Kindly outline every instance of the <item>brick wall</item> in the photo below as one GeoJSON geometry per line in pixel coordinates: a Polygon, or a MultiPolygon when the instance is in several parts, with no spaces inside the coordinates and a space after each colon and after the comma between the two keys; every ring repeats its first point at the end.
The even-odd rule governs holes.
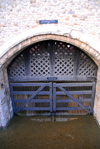
{"type": "Polygon", "coordinates": [[[8,78],[7,73],[7,67],[13,58],[27,46],[39,41],[51,39],[56,40],[67,42],[74,45],[78,47],[88,54],[95,62],[98,66],[97,83],[96,88],[96,92],[94,108],[94,115],[100,125],[100,47],[100,19],[100,1],[98,0],[41,0],[1,0],[0,3],[0,127],[5,127],[13,115],[12,103],[10,95],[8,78]],[[53,20],[58,19],[58,24],[42,24],[44,25],[39,24],[39,20],[53,20]]]}

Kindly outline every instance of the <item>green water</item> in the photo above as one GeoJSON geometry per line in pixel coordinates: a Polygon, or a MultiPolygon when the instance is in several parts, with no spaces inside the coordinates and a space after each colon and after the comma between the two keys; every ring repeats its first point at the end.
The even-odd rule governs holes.
{"type": "Polygon", "coordinates": [[[88,116],[78,116],[50,117],[32,117],[16,116],[12,119],[9,125],[6,129],[2,129],[0,132],[0,149],[100,149],[100,129],[92,116],[86,115],[88,116]]]}

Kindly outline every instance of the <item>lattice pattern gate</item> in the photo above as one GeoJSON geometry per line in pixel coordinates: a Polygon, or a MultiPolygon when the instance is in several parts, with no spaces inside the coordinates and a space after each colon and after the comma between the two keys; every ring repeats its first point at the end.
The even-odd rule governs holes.
{"type": "MultiPolygon", "coordinates": [[[[87,113],[92,112],[91,109],[93,109],[93,103],[95,92],[95,85],[93,85],[96,81],[97,70],[97,66],[91,58],[82,51],[79,49],[75,47],[70,44],[58,41],[54,41],[50,40],[51,41],[46,41],[40,42],[30,46],[22,52],[12,61],[8,67],[8,71],[9,81],[12,82],[18,83],[19,82],[25,85],[26,82],[26,88],[24,85],[23,89],[20,83],[19,86],[13,86],[12,91],[13,95],[12,97],[15,105],[15,100],[17,106],[21,107],[24,103],[25,102],[21,103],[22,98],[24,102],[25,100],[30,98],[30,94],[22,94],[21,89],[24,93],[24,91],[28,93],[35,91],[36,85],[35,87],[35,83],[50,83],[48,82],[57,83],[68,83],[66,84],[76,83],[77,85],[76,87],[69,86],[69,87],[66,86],[65,90],[68,91],[73,92],[77,91],[77,94],[72,94],[70,95],[74,97],[73,98],[77,99],[81,102],[82,99],[82,104],[83,106],[87,106],[89,111],[87,112],[83,107],[83,110],[78,107],[77,106],[78,103],[76,101],[64,102],[63,100],[55,102],[54,102],[55,98],[57,99],[61,99],[62,95],[63,94],[60,94],[56,96],[56,93],[53,88],[53,83],[52,86],[53,93],[52,100],[52,108],[53,106],[52,112],[55,112],[54,107],[54,103],[57,103],[56,104],[56,111],[60,111],[57,109],[61,109],[63,112],[65,108],[69,114],[72,113],[87,113]],[[82,92],[83,94],[83,89],[86,93],[90,92],[87,90],[93,91],[89,94],[87,94],[79,95],[78,92],[81,92],[82,87],[83,88],[82,92]],[[27,83],[31,83],[32,81],[34,85],[30,87],[27,86],[27,83]],[[78,86],[78,85],[86,83],[85,86],[78,86]],[[70,108],[70,107],[74,107],[74,111],[70,108]],[[13,94],[18,91],[19,93],[17,94],[13,94]],[[92,84],[89,87],[88,84],[92,84]],[[83,101],[84,98],[84,103],[83,101]]],[[[47,100],[44,100],[43,103],[34,103],[33,101],[25,105],[26,107],[23,107],[27,114],[27,109],[29,109],[28,107],[40,106],[43,112],[43,104],[44,106],[45,104],[44,109],[51,103],[49,103],[44,102],[47,100]]],[[[48,95],[43,95],[42,100],[45,99],[49,99],[48,95]]],[[[48,86],[45,86],[44,92],[48,91],[48,86]]],[[[40,95],[38,95],[37,100],[41,99],[40,95]]],[[[64,95],[63,98],[64,100],[66,99],[66,95],[64,95]]],[[[58,89],[57,85],[56,87],[57,90],[62,89],[60,88],[58,89]]],[[[31,108],[30,112],[31,111],[35,111],[31,108]]],[[[50,95],[51,97],[51,92],[50,95]]]]}

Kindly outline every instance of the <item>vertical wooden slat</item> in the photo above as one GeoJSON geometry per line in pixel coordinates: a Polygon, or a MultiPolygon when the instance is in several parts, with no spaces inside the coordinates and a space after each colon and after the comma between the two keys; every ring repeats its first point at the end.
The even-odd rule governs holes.
{"type": "Polygon", "coordinates": [[[75,48],[74,55],[74,76],[77,76],[79,71],[79,61],[80,55],[79,50],[75,48]]]}
{"type": "Polygon", "coordinates": [[[93,82],[92,89],[92,94],[91,107],[90,112],[93,113],[93,108],[94,104],[95,92],[96,84],[97,83],[93,82]]]}
{"type": "Polygon", "coordinates": [[[56,110],[56,83],[53,83],[53,111],[55,114],[56,110]]]}
{"type": "Polygon", "coordinates": [[[55,64],[54,66],[55,62],[55,58],[54,47],[54,42],[53,41],[49,41],[48,45],[49,43],[50,45],[49,44],[48,49],[50,53],[50,75],[53,76],[54,72],[54,68],[55,64]]]}
{"type": "Polygon", "coordinates": [[[50,111],[52,114],[52,82],[49,87],[50,93],[50,111]]]}
{"type": "Polygon", "coordinates": [[[29,76],[30,74],[30,54],[29,49],[31,48],[29,48],[25,51],[24,56],[25,68],[25,72],[26,76],[29,76]]]}

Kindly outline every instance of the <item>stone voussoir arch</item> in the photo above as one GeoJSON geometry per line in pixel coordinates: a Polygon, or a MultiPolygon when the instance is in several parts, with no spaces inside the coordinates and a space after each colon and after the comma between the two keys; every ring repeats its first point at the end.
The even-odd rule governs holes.
{"type": "MultiPolygon", "coordinates": [[[[9,64],[17,55],[18,54],[27,47],[35,43],[46,40],[56,40],[65,42],[73,45],[81,49],[82,50],[92,58],[97,65],[98,66],[97,79],[96,91],[94,103],[94,115],[96,118],[99,124],[100,124],[100,111],[99,107],[100,103],[99,101],[100,97],[99,98],[100,86],[99,80],[100,76],[100,48],[99,50],[100,45],[99,43],[87,35],[84,34],[79,31],[68,28],[65,26],[49,26],[49,25],[47,26],[37,27],[19,35],[8,41],[0,48],[0,67],[3,72],[5,71],[5,74],[3,75],[5,82],[6,85],[4,86],[10,86],[7,84],[9,84],[7,80],[5,79],[7,76],[7,67],[9,64]]],[[[5,120],[4,124],[1,124],[1,126],[5,127],[8,121],[11,117],[10,115],[7,121],[5,120]]],[[[11,115],[10,112],[11,105],[9,106],[7,102],[9,114],[11,115]]],[[[2,117],[1,120],[2,122],[2,117]]]]}
{"type": "Polygon", "coordinates": [[[48,27],[44,26],[42,27],[37,27],[35,28],[20,34],[6,42],[2,47],[1,45],[0,56],[0,67],[1,67],[8,62],[7,61],[11,59],[12,60],[14,55],[15,55],[20,52],[25,48],[37,42],[45,40],[57,40],[61,41],[66,42],[75,46],[79,48],[89,55],[95,62],[99,64],[100,62],[100,52],[99,54],[100,48],[99,50],[100,44],[92,39],[87,35],[84,34],[79,31],[71,29],[70,29],[66,27],[46,26],[48,27]]]}

